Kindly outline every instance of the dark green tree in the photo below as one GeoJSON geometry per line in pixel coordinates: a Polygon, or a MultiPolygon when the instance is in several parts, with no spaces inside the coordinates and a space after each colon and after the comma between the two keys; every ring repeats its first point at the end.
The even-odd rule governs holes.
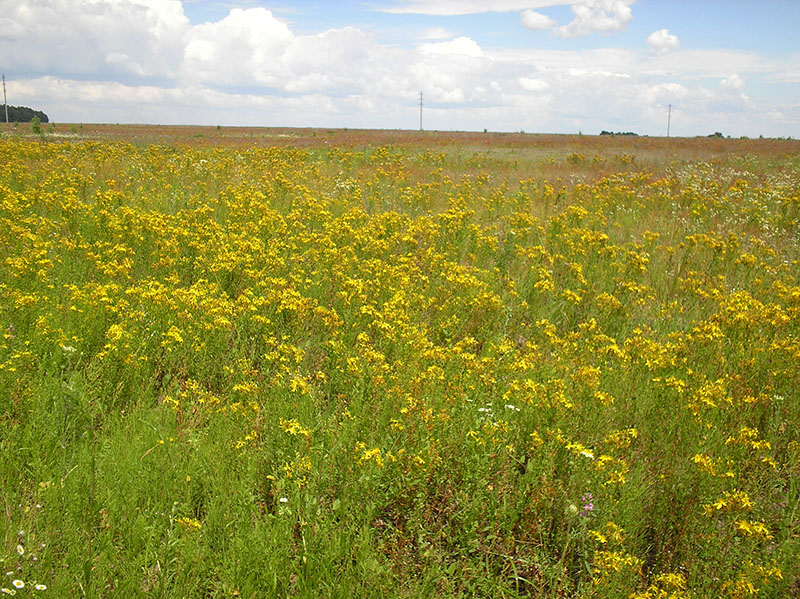
{"type": "Polygon", "coordinates": [[[8,105],[8,118],[9,122],[32,122],[34,117],[38,117],[41,124],[49,122],[49,118],[44,112],[35,110],[31,108],[22,106],[12,106],[8,105]]]}

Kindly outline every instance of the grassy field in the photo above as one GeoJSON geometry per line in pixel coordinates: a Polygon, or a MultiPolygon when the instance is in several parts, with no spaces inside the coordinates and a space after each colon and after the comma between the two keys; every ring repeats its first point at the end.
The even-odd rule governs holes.
{"type": "Polygon", "coordinates": [[[57,125],[33,136],[28,125],[0,127],[0,588],[19,597],[383,597],[780,598],[800,595],[800,141],[673,139],[474,133],[57,125]]]}

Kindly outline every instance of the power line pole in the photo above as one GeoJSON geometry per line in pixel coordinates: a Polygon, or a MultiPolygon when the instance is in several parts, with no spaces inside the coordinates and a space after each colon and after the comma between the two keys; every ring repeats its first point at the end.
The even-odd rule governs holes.
{"type": "Polygon", "coordinates": [[[5,77],[3,73],[2,78],[3,90],[4,100],[5,118],[5,122],[8,123],[8,109],[6,96],[6,92],[5,77]]]}
{"type": "Polygon", "coordinates": [[[422,130],[422,117],[423,97],[423,93],[424,92],[420,91],[419,98],[419,109],[420,113],[419,116],[419,128],[421,132],[422,130]]]}
{"type": "Polygon", "coordinates": [[[669,104],[668,109],[668,120],[667,133],[667,137],[671,136],[670,135],[670,131],[671,113],[671,104],[669,104]]]}

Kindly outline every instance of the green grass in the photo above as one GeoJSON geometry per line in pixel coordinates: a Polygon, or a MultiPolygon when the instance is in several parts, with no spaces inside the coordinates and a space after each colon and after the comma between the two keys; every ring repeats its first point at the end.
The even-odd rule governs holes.
{"type": "Polygon", "coordinates": [[[489,148],[476,139],[422,138],[385,145],[347,145],[334,133],[303,149],[78,142],[53,143],[7,138],[0,149],[0,527],[3,589],[24,581],[16,596],[159,597],[786,597],[800,586],[800,403],[800,283],[797,279],[800,230],[800,164],[783,146],[722,140],[607,140],[599,138],[496,137],[489,148]]]}

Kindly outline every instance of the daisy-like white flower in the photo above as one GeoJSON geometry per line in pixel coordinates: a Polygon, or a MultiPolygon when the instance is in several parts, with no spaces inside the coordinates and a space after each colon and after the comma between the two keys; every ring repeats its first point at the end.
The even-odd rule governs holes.
{"type": "Polygon", "coordinates": [[[286,503],[288,502],[288,498],[284,497],[281,497],[279,500],[280,503],[286,503]]]}
{"type": "Polygon", "coordinates": [[[42,591],[47,590],[47,586],[43,584],[37,584],[33,587],[37,590],[42,591]]]}
{"type": "Polygon", "coordinates": [[[20,556],[24,555],[25,551],[23,546],[21,544],[17,544],[16,547],[16,551],[20,556]]]}
{"type": "Polygon", "coordinates": [[[12,585],[17,589],[23,589],[25,585],[24,581],[23,581],[19,579],[16,579],[12,581],[12,585]]]}
{"type": "Polygon", "coordinates": [[[0,588],[0,593],[6,594],[9,595],[16,595],[16,591],[11,589],[5,588],[0,588]]]}

